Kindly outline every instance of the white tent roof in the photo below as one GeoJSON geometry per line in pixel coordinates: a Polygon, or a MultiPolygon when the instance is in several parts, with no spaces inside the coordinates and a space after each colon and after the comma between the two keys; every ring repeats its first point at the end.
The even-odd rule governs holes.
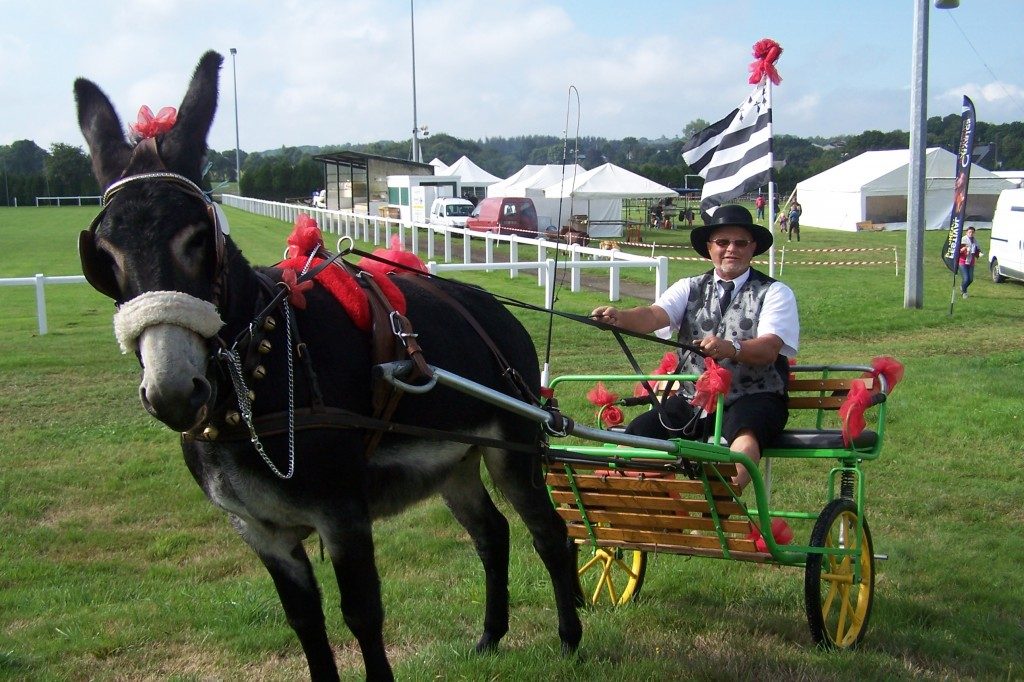
{"type": "Polygon", "coordinates": [[[434,167],[434,175],[449,175],[449,167],[445,164],[440,159],[435,157],[428,164],[434,167]]]}
{"type": "MultiPolygon", "coordinates": [[[[797,196],[803,208],[801,223],[825,228],[855,230],[857,222],[871,219],[872,207],[881,207],[880,201],[886,202],[883,209],[875,209],[891,215],[902,214],[905,221],[905,207],[908,190],[910,153],[908,149],[866,152],[797,184],[797,196]]],[[[929,229],[941,229],[947,226],[953,198],[952,188],[955,177],[956,155],[942,148],[930,148],[925,153],[925,226],[929,229]]],[[[968,209],[973,204],[983,212],[994,207],[994,198],[1003,189],[1010,187],[1011,183],[972,163],[969,188],[968,209]],[[969,197],[979,197],[973,203],[969,197]]],[[[898,229],[906,225],[891,219],[884,219],[888,229],[898,229]]]]}
{"type": "Polygon", "coordinates": [[[462,185],[486,186],[501,181],[499,178],[484,170],[478,166],[466,156],[462,156],[448,168],[447,174],[460,176],[462,185]]]}
{"type": "Polygon", "coordinates": [[[546,197],[570,196],[583,199],[588,198],[656,198],[675,197],[679,194],[671,189],[610,163],[608,163],[576,176],[575,182],[568,179],[564,182],[558,181],[547,187],[544,191],[546,197]]]}
{"type": "Polygon", "coordinates": [[[521,184],[526,189],[534,189],[543,190],[556,183],[563,183],[567,186],[572,182],[574,177],[578,178],[588,172],[577,164],[563,166],[559,164],[549,164],[539,168],[537,172],[525,179],[521,184]]]}
{"type": "Polygon", "coordinates": [[[545,166],[528,164],[523,166],[520,170],[507,178],[488,186],[487,192],[488,196],[510,196],[507,192],[510,188],[518,186],[518,184],[533,175],[545,166]]]}

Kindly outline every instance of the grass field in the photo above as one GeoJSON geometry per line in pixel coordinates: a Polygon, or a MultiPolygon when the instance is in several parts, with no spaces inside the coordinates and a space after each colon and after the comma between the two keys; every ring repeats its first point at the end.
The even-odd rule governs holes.
{"type": "MultiPolygon", "coordinates": [[[[890,558],[877,566],[876,600],[867,637],[858,652],[830,653],[814,649],[805,622],[801,571],[708,560],[653,556],[641,597],[629,607],[583,611],[584,638],[579,657],[560,657],[550,588],[521,524],[513,518],[512,629],[496,655],[471,654],[482,621],[482,574],[473,549],[441,503],[434,500],[377,525],[377,554],[384,587],[389,652],[399,679],[531,680],[798,679],[1024,679],[1023,514],[1019,496],[1024,483],[1022,371],[1024,367],[1024,285],[991,283],[979,267],[979,279],[949,317],[950,275],[937,259],[943,234],[926,234],[924,309],[903,309],[904,233],[838,233],[803,226],[801,248],[898,247],[901,275],[891,266],[799,266],[787,258],[783,279],[796,291],[802,318],[801,361],[868,362],[874,355],[894,355],[906,365],[906,376],[891,398],[886,447],[879,461],[867,464],[868,516],[877,552],[890,558]]],[[[181,462],[176,435],[146,415],[137,401],[137,361],[118,353],[111,326],[112,304],[84,284],[48,287],[49,335],[38,336],[32,287],[0,287],[0,542],[0,680],[234,679],[291,680],[305,676],[305,663],[266,573],[219,512],[207,503],[181,462]]],[[[96,208],[0,209],[0,277],[79,274],[75,239],[96,208]]],[[[554,373],[629,372],[610,337],[556,319],[552,340],[554,373]]],[[[235,239],[254,263],[278,260],[290,226],[227,209],[235,239]]],[[[330,632],[344,679],[363,677],[358,650],[341,618],[332,568],[317,560],[330,632]]],[[[826,470],[788,461],[775,469],[777,494],[805,498],[820,493],[826,470]]],[[[475,274],[459,277],[521,300],[537,302],[536,277],[475,274]]],[[[560,288],[557,309],[587,312],[605,298],[594,292],[574,294],[560,288]]],[[[543,350],[547,316],[518,312],[543,350]]],[[[572,395],[562,408],[582,421],[593,409],[572,395]]],[[[636,347],[642,366],[653,368],[664,349],[636,347]]],[[[673,262],[671,280],[704,269],[699,263],[673,262]]],[[[685,231],[648,234],[660,241],[686,243],[685,231]]]]}

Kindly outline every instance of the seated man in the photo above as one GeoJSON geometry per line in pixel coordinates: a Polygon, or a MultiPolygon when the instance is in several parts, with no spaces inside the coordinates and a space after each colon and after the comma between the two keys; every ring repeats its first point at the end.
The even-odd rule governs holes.
{"type": "MultiPolygon", "coordinates": [[[[799,342],[799,321],[795,296],[789,287],[749,267],[753,257],[767,251],[773,242],[770,230],[754,222],[748,210],[738,205],[719,206],[691,235],[692,248],[715,265],[712,271],[677,281],[652,305],[620,310],[611,306],[599,306],[591,314],[595,319],[639,333],[651,333],[666,326],[678,331],[680,342],[695,345],[732,373],[731,389],[725,399],[722,434],[733,451],[745,453],[756,464],[763,448],[782,431],[788,418],[787,389],[789,370],[787,358],[796,356],[799,342]]],[[[693,382],[685,382],[680,393],[664,401],[664,418],[656,409],[639,416],[626,428],[627,433],[658,438],[702,439],[712,434],[713,416],[701,419],[689,402],[694,392],[693,382]]],[[[704,370],[703,357],[691,351],[680,350],[679,373],[700,375],[704,370]]],[[[749,482],[751,476],[742,466],[734,481],[741,489],[749,482]]]]}

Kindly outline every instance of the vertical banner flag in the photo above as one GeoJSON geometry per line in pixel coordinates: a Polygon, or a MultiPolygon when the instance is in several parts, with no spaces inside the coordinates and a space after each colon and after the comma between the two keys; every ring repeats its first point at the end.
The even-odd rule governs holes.
{"type": "Polygon", "coordinates": [[[949,230],[941,255],[946,265],[953,273],[955,279],[958,266],[959,250],[962,237],[972,156],[974,143],[976,118],[974,104],[968,97],[964,96],[963,101],[961,138],[958,146],[955,171],[954,191],[949,230]]]}
{"type": "Polygon", "coordinates": [[[772,179],[772,150],[770,84],[782,81],[773,65],[783,50],[772,39],[763,39],[754,45],[754,54],[757,59],[750,67],[751,75],[749,81],[756,86],[743,103],[722,119],[692,137],[683,148],[683,158],[690,167],[705,180],[701,198],[701,211],[712,212],[714,208],[748,191],[766,184],[772,179]]]}

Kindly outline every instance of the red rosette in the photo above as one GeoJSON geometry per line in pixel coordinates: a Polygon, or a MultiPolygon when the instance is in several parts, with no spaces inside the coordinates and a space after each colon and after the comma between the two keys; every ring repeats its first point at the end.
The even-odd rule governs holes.
{"type": "Polygon", "coordinates": [[[599,412],[600,418],[606,429],[622,424],[624,420],[624,416],[622,410],[618,407],[614,405],[605,405],[599,412]]]}

